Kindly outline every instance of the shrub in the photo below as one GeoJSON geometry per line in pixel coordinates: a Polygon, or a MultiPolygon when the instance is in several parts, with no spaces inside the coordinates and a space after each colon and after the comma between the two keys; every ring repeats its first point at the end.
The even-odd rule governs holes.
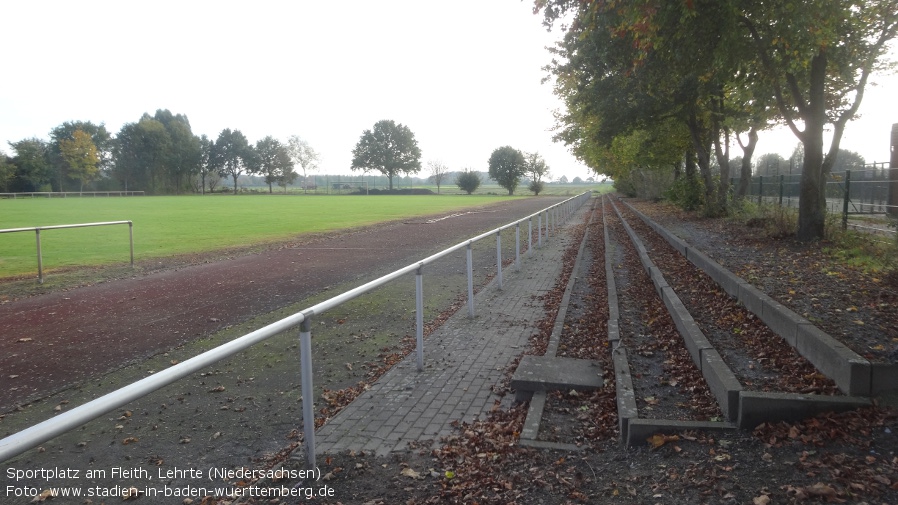
{"type": "Polygon", "coordinates": [[[665,198],[685,210],[689,211],[698,209],[704,202],[704,185],[702,180],[697,177],[690,183],[686,176],[681,176],[674,180],[664,193],[665,198]]]}
{"type": "Polygon", "coordinates": [[[538,197],[539,193],[543,191],[545,187],[545,183],[541,181],[532,181],[529,186],[528,189],[536,195],[537,195],[538,197]]]}
{"type": "Polygon", "coordinates": [[[478,189],[482,182],[480,177],[477,173],[467,170],[457,175],[455,183],[460,189],[470,195],[471,194],[478,189]]]}

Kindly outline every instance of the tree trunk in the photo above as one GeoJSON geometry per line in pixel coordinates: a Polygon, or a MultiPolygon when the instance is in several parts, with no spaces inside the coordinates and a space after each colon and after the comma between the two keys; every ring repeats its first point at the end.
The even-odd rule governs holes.
{"type": "Polygon", "coordinates": [[[743,151],[743,155],[741,163],[740,178],[736,193],[738,198],[744,198],[748,193],[752,172],[751,161],[758,142],[758,135],[756,127],[752,127],[748,134],[748,143],[744,145],[740,145],[743,151]]]}
{"type": "Polygon", "coordinates": [[[697,116],[693,108],[687,122],[699,170],[702,176],[704,184],[704,202],[706,210],[715,205],[715,188],[710,168],[710,140],[708,140],[708,130],[697,116]]]}
{"type": "Polygon", "coordinates": [[[807,103],[807,113],[804,118],[806,126],[801,138],[805,154],[805,161],[801,179],[797,238],[801,241],[809,241],[822,239],[824,235],[826,213],[824,159],[823,150],[823,132],[826,122],[825,83],[827,59],[824,53],[819,53],[812,59],[810,75],[810,91],[807,103]]]}

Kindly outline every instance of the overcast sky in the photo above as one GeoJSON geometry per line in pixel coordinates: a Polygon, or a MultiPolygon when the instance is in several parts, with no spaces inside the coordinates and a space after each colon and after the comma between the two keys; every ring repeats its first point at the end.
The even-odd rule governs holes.
{"type": "MultiPolygon", "coordinates": [[[[0,83],[0,149],[11,154],[7,142],[35,136],[46,139],[50,130],[64,122],[78,120],[102,123],[114,134],[124,125],[160,108],[188,116],[194,133],[215,139],[223,128],[240,129],[252,143],[269,134],[283,141],[292,134],[306,138],[321,155],[321,173],[349,173],[352,150],[363,131],[384,118],[408,125],[417,137],[424,161],[441,160],[453,171],[468,167],[485,171],[491,150],[504,145],[544,154],[554,176],[587,177],[591,173],[551,139],[552,113],[559,105],[549,84],[540,84],[551,55],[544,49],[561,35],[545,31],[529,0],[464,0],[432,2],[418,0],[270,1],[57,1],[4,1],[0,7],[0,47],[4,48],[4,75],[0,83]]],[[[842,147],[860,152],[868,161],[888,160],[890,125],[898,120],[893,76],[889,89],[871,88],[861,109],[863,119],[848,126],[842,147]]],[[[757,153],[778,152],[787,156],[797,141],[789,132],[763,136],[757,153]]]]}

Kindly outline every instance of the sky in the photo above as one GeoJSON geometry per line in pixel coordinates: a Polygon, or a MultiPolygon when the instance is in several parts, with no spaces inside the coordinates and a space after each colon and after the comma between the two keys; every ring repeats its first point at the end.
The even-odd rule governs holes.
{"type": "MultiPolygon", "coordinates": [[[[393,0],[328,2],[304,0],[205,1],[191,0],[142,2],[85,0],[80,2],[31,0],[0,3],[0,47],[4,47],[4,78],[0,80],[0,150],[12,154],[7,142],[33,137],[47,139],[50,130],[66,121],[103,122],[111,133],[159,108],[188,116],[194,133],[215,139],[223,128],[240,129],[252,143],[268,135],[284,141],[293,134],[304,138],[320,153],[320,173],[350,173],[351,151],[364,131],[381,119],[390,119],[410,127],[421,147],[424,176],[428,161],[442,161],[451,171],[469,168],[485,171],[491,151],[505,145],[544,155],[554,178],[593,175],[560,144],[552,143],[553,111],[562,106],[543,81],[551,56],[545,48],[561,37],[560,31],[547,32],[529,0],[459,0],[448,2],[393,0]]],[[[872,161],[888,160],[890,124],[898,122],[898,110],[892,97],[898,82],[894,75],[868,91],[860,112],[864,118],[848,126],[842,145],[872,161]]],[[[787,156],[798,141],[789,131],[762,134],[757,153],[778,152],[787,156]]]]}

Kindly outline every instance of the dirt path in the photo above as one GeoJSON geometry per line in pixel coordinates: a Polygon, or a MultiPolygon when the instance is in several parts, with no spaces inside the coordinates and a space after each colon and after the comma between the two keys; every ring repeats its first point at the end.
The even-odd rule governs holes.
{"type": "Polygon", "coordinates": [[[372,278],[372,272],[386,273],[464,239],[556,203],[557,198],[529,198],[505,202],[430,223],[424,221],[390,223],[354,232],[341,233],[310,243],[289,243],[259,253],[61,292],[0,304],[0,372],[0,412],[5,412],[53,392],[135,362],[308,297],[328,287],[363,277],[372,278]]]}

